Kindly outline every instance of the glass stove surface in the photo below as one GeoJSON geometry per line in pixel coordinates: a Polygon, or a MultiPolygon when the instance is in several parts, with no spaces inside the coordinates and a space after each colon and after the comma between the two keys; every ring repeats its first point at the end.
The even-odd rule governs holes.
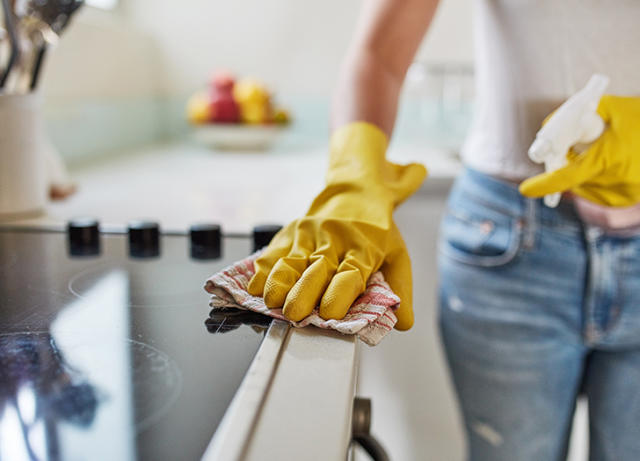
{"type": "Polygon", "coordinates": [[[199,460],[261,343],[263,329],[246,325],[218,327],[203,324],[209,312],[209,296],[202,288],[208,276],[250,253],[250,239],[224,238],[222,259],[202,261],[189,258],[189,238],[162,235],[160,257],[145,259],[128,258],[127,235],[101,235],[102,251],[98,257],[69,257],[65,233],[4,231],[0,231],[0,460],[28,459],[199,460]]]}

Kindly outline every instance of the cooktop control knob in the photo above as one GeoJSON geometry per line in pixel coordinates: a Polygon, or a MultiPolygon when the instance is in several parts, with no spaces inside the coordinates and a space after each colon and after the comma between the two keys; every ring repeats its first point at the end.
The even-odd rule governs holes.
{"type": "Polygon", "coordinates": [[[159,244],[160,228],[158,223],[149,221],[133,221],[128,224],[129,250],[130,256],[140,258],[155,257],[159,255],[160,251],[159,244]]]}
{"type": "Polygon", "coordinates": [[[267,224],[265,225],[259,225],[254,227],[253,232],[253,251],[256,251],[261,248],[268,245],[272,239],[283,226],[271,224],[267,224]]]}
{"type": "Polygon", "coordinates": [[[191,257],[195,259],[215,259],[221,257],[221,243],[222,237],[221,226],[216,224],[207,224],[203,223],[190,226],[191,253],[191,257]]]}
{"type": "Polygon", "coordinates": [[[88,217],[71,219],[67,224],[67,229],[69,248],[69,253],[73,256],[88,256],[100,254],[100,241],[99,224],[96,219],[88,217]]]}

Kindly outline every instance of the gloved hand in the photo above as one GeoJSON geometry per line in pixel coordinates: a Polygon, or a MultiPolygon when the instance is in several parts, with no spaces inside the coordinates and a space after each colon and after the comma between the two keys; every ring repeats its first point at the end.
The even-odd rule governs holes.
{"type": "Polygon", "coordinates": [[[386,135],[374,125],[362,122],[355,122],[338,129],[331,138],[329,166],[325,188],[314,200],[306,215],[294,221],[280,231],[255,263],[256,272],[247,289],[253,296],[263,296],[265,304],[271,308],[283,307],[284,315],[295,322],[303,319],[319,304],[319,315],[323,318],[342,319],[358,295],[362,293],[371,274],[380,269],[394,292],[400,297],[401,303],[396,312],[398,319],[396,329],[407,330],[413,325],[411,265],[405,244],[392,218],[393,209],[418,189],[426,175],[426,169],[420,164],[397,165],[387,161],[384,157],[388,142],[386,135]]]}
{"type": "Polygon", "coordinates": [[[526,180],[520,186],[520,192],[527,197],[541,197],[550,193],[568,191],[598,204],[615,207],[626,207],[640,202],[640,98],[606,95],[601,98],[598,109],[598,113],[608,125],[603,134],[584,152],[579,154],[572,150],[567,155],[568,165],[553,172],[544,173],[526,180]]]}

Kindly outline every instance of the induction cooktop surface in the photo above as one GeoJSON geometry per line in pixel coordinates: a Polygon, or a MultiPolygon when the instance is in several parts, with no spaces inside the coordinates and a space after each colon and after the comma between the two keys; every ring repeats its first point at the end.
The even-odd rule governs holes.
{"type": "Polygon", "coordinates": [[[63,460],[103,459],[118,460],[147,459],[153,460],[200,459],[260,345],[268,321],[229,311],[209,316],[209,297],[202,287],[207,277],[253,251],[253,243],[249,237],[218,237],[218,248],[212,253],[194,251],[194,235],[157,235],[148,242],[128,232],[90,235],[91,249],[77,251],[69,233],[19,229],[0,229],[0,460],[42,459],[63,460]]]}

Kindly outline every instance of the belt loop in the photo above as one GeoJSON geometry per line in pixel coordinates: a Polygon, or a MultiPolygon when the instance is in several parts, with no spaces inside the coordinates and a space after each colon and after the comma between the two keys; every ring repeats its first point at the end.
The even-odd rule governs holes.
{"type": "Polygon", "coordinates": [[[537,220],[536,211],[537,199],[525,198],[525,218],[523,236],[523,244],[524,248],[529,249],[533,249],[535,242],[535,236],[537,228],[537,220]]]}

